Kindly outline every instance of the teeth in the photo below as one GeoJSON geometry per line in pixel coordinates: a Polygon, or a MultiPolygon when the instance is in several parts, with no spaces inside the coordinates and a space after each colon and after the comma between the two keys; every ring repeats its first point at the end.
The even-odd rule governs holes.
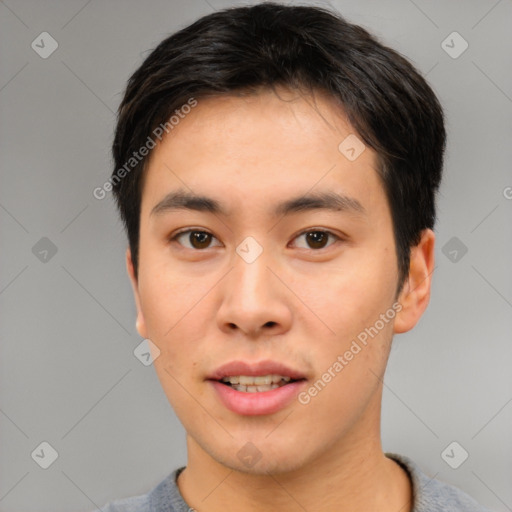
{"type": "Polygon", "coordinates": [[[265,385],[270,385],[272,382],[272,376],[268,375],[266,376],[257,376],[254,378],[254,382],[256,386],[265,385]]]}
{"type": "Polygon", "coordinates": [[[235,385],[231,386],[237,391],[251,393],[260,392],[264,392],[272,390],[282,386],[278,385],[280,384],[273,384],[269,385],[248,386],[240,385],[235,385]]]}
{"type": "Polygon", "coordinates": [[[237,391],[251,393],[264,392],[272,390],[282,386],[291,381],[291,378],[287,376],[283,376],[275,374],[271,374],[263,376],[231,376],[222,378],[222,382],[229,383],[233,389],[237,391]]]}
{"type": "Polygon", "coordinates": [[[222,378],[222,382],[229,383],[236,389],[238,387],[247,388],[248,392],[254,392],[258,391],[258,387],[273,389],[271,386],[281,384],[284,380],[284,384],[290,382],[291,378],[287,376],[284,376],[273,374],[262,376],[231,376],[222,378]],[[250,390],[254,388],[254,391],[250,390]]]}

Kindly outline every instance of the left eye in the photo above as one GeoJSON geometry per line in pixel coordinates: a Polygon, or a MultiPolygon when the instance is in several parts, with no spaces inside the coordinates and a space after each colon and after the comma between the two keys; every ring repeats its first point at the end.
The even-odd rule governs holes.
{"type": "Polygon", "coordinates": [[[339,239],[339,237],[328,231],[320,230],[313,230],[311,231],[303,232],[294,239],[298,241],[301,237],[305,237],[305,240],[309,247],[302,247],[308,249],[322,249],[326,247],[329,237],[331,237],[335,239],[339,239]]]}

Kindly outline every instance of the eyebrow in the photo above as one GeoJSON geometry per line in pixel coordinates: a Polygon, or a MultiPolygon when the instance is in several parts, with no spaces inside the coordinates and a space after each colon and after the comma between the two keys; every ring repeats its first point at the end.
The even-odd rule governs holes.
{"type": "MultiPolygon", "coordinates": [[[[285,216],[292,213],[304,211],[318,210],[343,211],[365,215],[366,211],[362,204],[356,199],[345,195],[333,192],[317,192],[295,197],[287,200],[276,205],[273,211],[274,216],[285,216]]],[[[228,216],[229,215],[218,200],[201,195],[197,195],[184,190],[178,190],[169,193],[153,207],[150,215],[160,215],[172,211],[189,210],[212,213],[212,214],[228,216]]]]}

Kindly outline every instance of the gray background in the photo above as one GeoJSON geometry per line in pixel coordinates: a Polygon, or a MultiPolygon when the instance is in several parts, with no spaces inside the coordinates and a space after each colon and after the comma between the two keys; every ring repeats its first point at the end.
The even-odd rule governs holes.
{"type": "MultiPolygon", "coordinates": [[[[91,193],[107,179],[111,169],[110,149],[116,109],[128,77],[152,48],[169,33],[216,9],[239,3],[217,0],[131,1],[41,1],[6,0],[0,3],[1,64],[0,79],[0,121],[1,163],[0,216],[2,244],[0,274],[0,426],[2,450],[0,461],[0,511],[88,511],[112,499],[146,492],[174,468],[185,463],[184,432],[168,404],[151,366],[145,367],[132,353],[141,341],[134,328],[135,310],[124,264],[125,237],[110,198],[99,201],[91,193]],[[44,60],[30,45],[45,30],[59,43],[56,51],[44,60]],[[47,470],[37,464],[50,454],[30,457],[44,440],[58,452],[58,457],[47,470]],[[58,251],[52,252],[45,236],[58,251]]],[[[331,3],[347,18],[366,27],[409,58],[426,75],[446,109],[449,138],[444,180],[439,201],[436,260],[431,305],[414,332],[396,337],[386,377],[382,420],[384,450],[409,455],[430,475],[459,486],[494,511],[512,510],[512,420],[511,329],[512,325],[511,234],[512,190],[510,117],[512,98],[510,39],[511,1],[342,0],[331,3]],[[440,455],[455,440],[470,456],[458,469],[452,469],[440,455]],[[449,55],[441,43],[456,30],[470,46],[457,59],[449,55]]],[[[452,53],[462,48],[462,39],[447,41],[452,53]]],[[[462,449],[456,446],[451,460],[460,460],[462,449]]]]}

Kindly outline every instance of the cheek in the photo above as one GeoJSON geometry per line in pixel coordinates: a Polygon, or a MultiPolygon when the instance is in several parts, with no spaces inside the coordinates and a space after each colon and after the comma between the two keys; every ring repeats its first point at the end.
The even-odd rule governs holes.
{"type": "Polygon", "coordinates": [[[307,396],[302,398],[310,401],[304,408],[316,424],[323,425],[324,431],[346,431],[361,417],[370,402],[376,403],[378,396],[377,392],[381,384],[380,380],[385,369],[390,347],[392,332],[390,322],[380,330],[375,331],[362,329],[357,335],[340,336],[328,346],[316,347],[311,355],[314,360],[317,373],[314,380],[306,391],[307,396]],[[360,336],[361,333],[367,337],[360,336]]]}
{"type": "Polygon", "coordinates": [[[206,334],[212,323],[211,302],[208,293],[216,283],[215,276],[192,279],[184,277],[181,273],[172,270],[167,263],[163,265],[146,265],[150,271],[143,270],[140,275],[140,282],[139,286],[142,308],[149,338],[159,347],[160,355],[154,362],[154,366],[165,389],[172,389],[174,396],[179,396],[179,383],[190,381],[197,367],[197,361],[205,362],[210,354],[204,350],[204,343],[208,338],[206,334]],[[169,374],[176,378],[176,382],[169,374]]]}
{"type": "Polygon", "coordinates": [[[348,339],[356,335],[365,328],[374,324],[381,314],[386,312],[392,306],[396,284],[393,259],[384,251],[379,254],[361,250],[349,255],[339,264],[327,267],[320,273],[316,274],[311,278],[301,278],[295,280],[295,289],[301,289],[301,298],[314,312],[318,312],[318,316],[329,329],[325,331],[337,339],[348,339]]]}
{"type": "Polygon", "coordinates": [[[183,279],[180,274],[164,265],[152,264],[147,260],[145,267],[150,270],[143,269],[139,277],[139,289],[141,300],[141,305],[149,334],[157,340],[164,341],[171,339],[176,331],[186,324],[189,315],[195,315],[197,308],[201,306],[201,297],[204,293],[204,282],[200,280],[192,280],[183,279]]]}
{"type": "MultiPolygon", "coordinates": [[[[393,304],[395,285],[393,269],[393,260],[383,250],[380,258],[368,257],[364,254],[355,255],[353,261],[347,261],[345,266],[332,269],[313,286],[306,288],[304,302],[314,305],[310,308],[317,312],[323,323],[316,321],[318,328],[318,342],[308,347],[309,355],[314,362],[317,378],[330,381],[321,391],[317,404],[329,410],[334,406],[340,414],[353,410],[360,410],[380,383],[376,375],[381,375],[384,370],[389,352],[393,329],[393,320],[396,314],[393,304]]],[[[323,410],[319,408],[319,414],[324,414],[323,410]]],[[[313,325],[309,319],[308,324],[313,325]]]]}

